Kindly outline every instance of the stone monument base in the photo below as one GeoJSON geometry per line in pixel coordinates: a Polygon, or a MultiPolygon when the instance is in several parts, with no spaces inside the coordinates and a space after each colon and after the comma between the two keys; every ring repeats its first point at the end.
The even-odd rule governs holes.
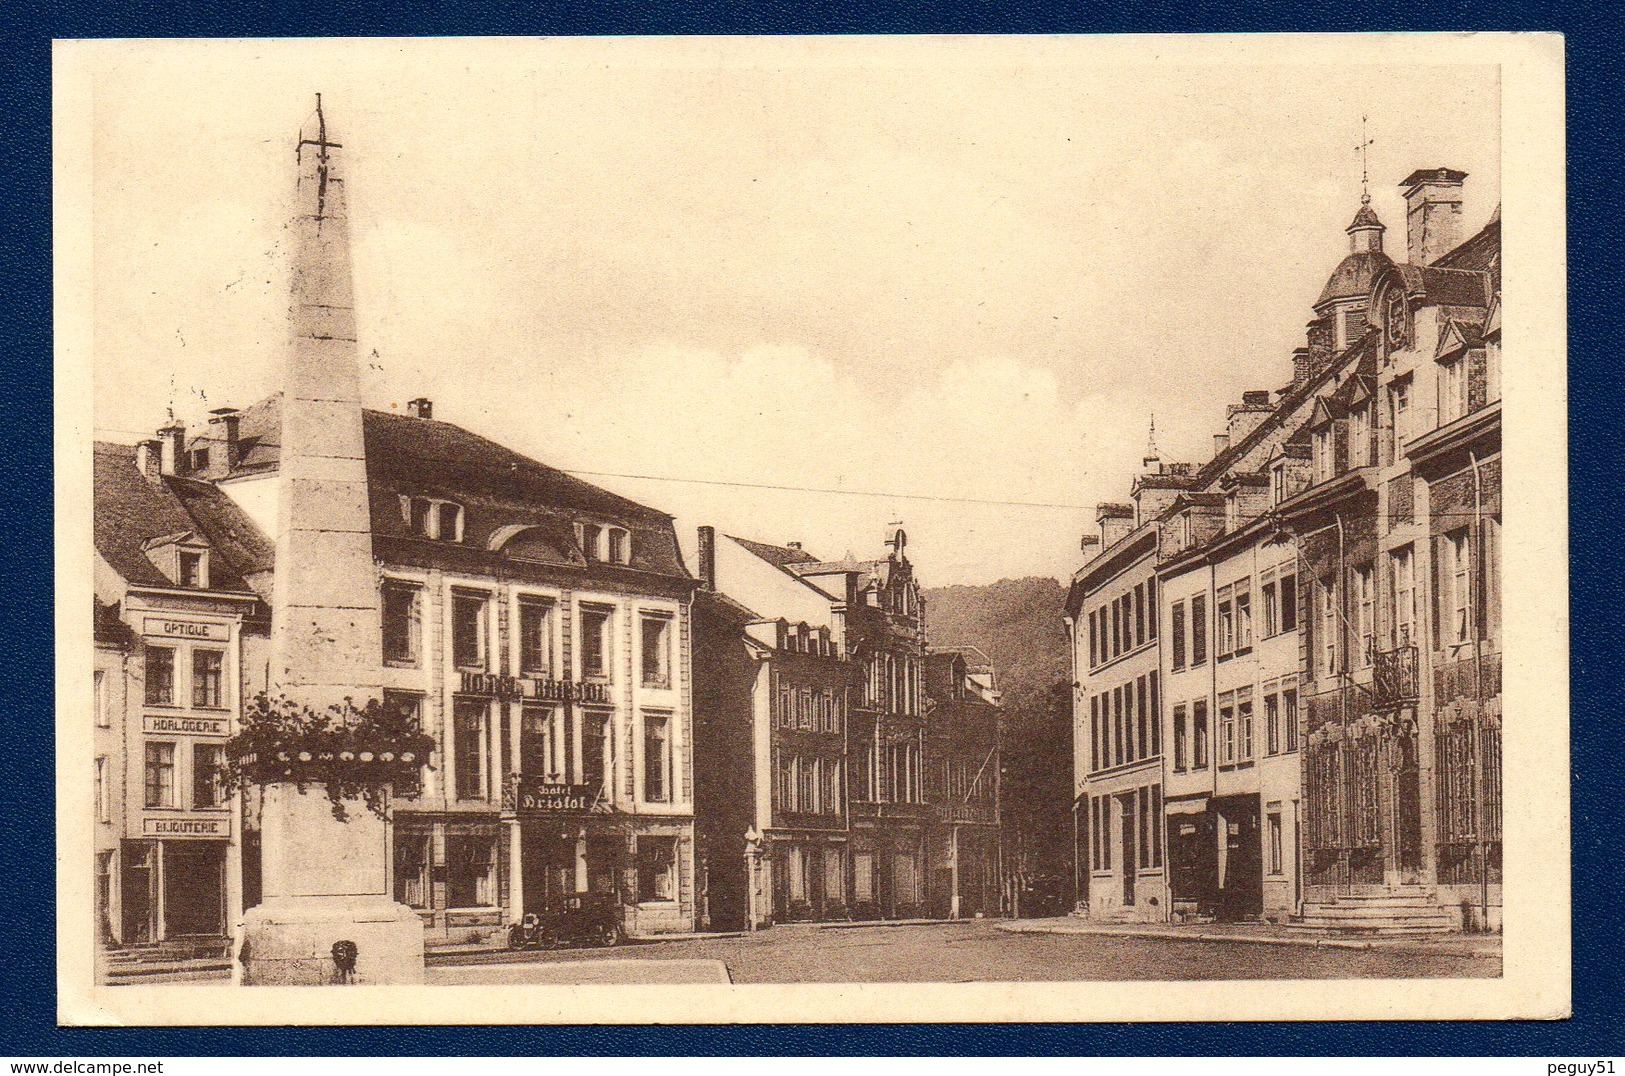
{"type": "Polygon", "coordinates": [[[241,985],[294,986],[325,985],[407,985],[424,983],[424,932],[419,913],[382,895],[363,896],[273,896],[244,913],[236,945],[236,974],[241,985]],[[344,970],[344,951],[335,960],[335,946],[343,941],[353,944],[354,963],[352,971],[344,970]]]}

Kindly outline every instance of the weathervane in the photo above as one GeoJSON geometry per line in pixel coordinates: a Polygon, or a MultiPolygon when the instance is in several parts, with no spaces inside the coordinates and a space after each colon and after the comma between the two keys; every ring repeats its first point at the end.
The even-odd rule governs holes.
{"type": "Polygon", "coordinates": [[[1374,143],[1374,139],[1368,138],[1366,130],[1367,116],[1362,113],[1361,120],[1361,142],[1354,150],[1361,155],[1362,163],[1362,194],[1361,201],[1362,205],[1369,205],[1371,200],[1369,193],[1368,148],[1374,143]]]}
{"type": "Polygon", "coordinates": [[[1151,411],[1150,418],[1147,453],[1141,463],[1148,468],[1160,461],[1160,456],[1156,441],[1155,413],[1151,411]]]}

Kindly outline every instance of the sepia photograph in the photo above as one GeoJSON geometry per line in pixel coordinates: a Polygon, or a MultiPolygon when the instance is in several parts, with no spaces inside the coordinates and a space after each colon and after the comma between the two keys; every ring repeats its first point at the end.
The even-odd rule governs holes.
{"type": "Polygon", "coordinates": [[[1337,1018],[1561,1016],[1568,1004],[1567,667],[1563,444],[1562,39],[1506,36],[61,41],[56,48],[58,651],[59,693],[59,1005],[63,1023],[456,1022],[1337,1018]],[[1503,369],[1503,225],[1511,347],[1503,369]]]}

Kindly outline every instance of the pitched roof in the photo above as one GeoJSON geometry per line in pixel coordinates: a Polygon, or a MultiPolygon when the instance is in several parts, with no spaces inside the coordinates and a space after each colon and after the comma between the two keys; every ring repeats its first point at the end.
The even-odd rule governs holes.
{"type": "Polygon", "coordinates": [[[110,566],[131,585],[171,588],[177,585],[148,558],[146,550],[151,540],[193,532],[203,535],[218,555],[210,563],[210,591],[251,592],[242,575],[252,553],[262,552],[265,538],[227,496],[212,485],[169,476],[150,479],[137,470],[134,446],[97,441],[94,447],[93,494],[93,529],[96,549],[110,566]]]}
{"type": "Polygon", "coordinates": [[[780,568],[786,568],[794,564],[807,564],[818,563],[818,558],[802,550],[789,547],[777,546],[745,539],[732,535],[726,536],[754,555],[780,568]]]}

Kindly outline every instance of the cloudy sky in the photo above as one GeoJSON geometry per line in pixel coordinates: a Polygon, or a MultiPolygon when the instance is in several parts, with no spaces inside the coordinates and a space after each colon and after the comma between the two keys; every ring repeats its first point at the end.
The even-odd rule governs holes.
{"type": "Polygon", "coordinates": [[[94,65],[94,416],[99,438],[131,441],[159,425],[171,400],[184,420],[275,390],[286,332],[287,268],[281,237],[292,199],[294,138],[318,91],[346,152],[364,388],[370,407],[393,408],[426,394],[441,417],[675,514],[687,533],[699,523],[772,542],[799,540],[821,555],[879,555],[888,522],[904,521],[919,574],[928,585],[1071,573],[1096,501],[1125,498],[1154,412],[1163,459],[1205,460],[1226,405],[1247,389],[1281,387],[1317,292],[1341,257],[1360,192],[1360,115],[1367,114],[1373,201],[1397,255],[1405,244],[1398,180],[1419,166],[1467,170],[1465,227],[1476,230],[1499,202],[1497,69],[1383,64],[1353,45],[1310,62],[1276,62],[1267,50],[1217,63],[1185,44],[1158,57],[1079,39],[865,41],[191,42],[98,49],[94,65]],[[604,473],[884,494],[837,495],[616,477],[604,473]]]}

